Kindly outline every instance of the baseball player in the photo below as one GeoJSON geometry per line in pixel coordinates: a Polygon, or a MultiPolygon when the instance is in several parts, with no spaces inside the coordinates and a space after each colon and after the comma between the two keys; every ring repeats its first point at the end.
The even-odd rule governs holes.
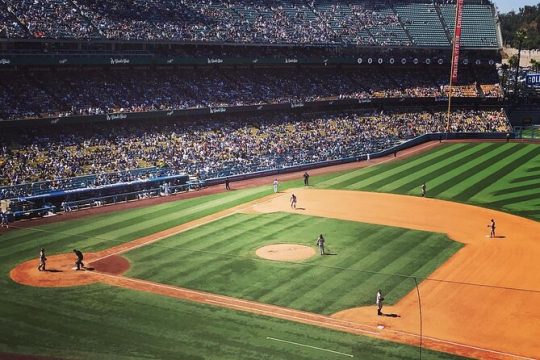
{"type": "Polygon", "coordinates": [[[37,269],[39,270],[37,271],[46,271],[46,263],[47,259],[45,253],[45,249],[43,248],[41,248],[39,258],[40,263],[37,269]]]}
{"type": "Polygon", "coordinates": [[[320,255],[325,255],[324,244],[325,244],[325,240],[323,236],[323,234],[320,234],[316,242],[316,244],[319,248],[320,251],[320,255]]]}
{"type": "Polygon", "coordinates": [[[293,194],[292,194],[290,199],[290,203],[291,207],[292,208],[296,209],[297,199],[297,197],[293,194]]]}
{"type": "Polygon", "coordinates": [[[85,266],[83,262],[83,257],[84,259],[82,252],[79,250],[75,249],[73,250],[77,257],[77,259],[75,263],[77,272],[78,271],[81,270],[82,267],[84,269],[85,266]]]}
{"type": "Polygon", "coordinates": [[[278,191],[278,182],[277,177],[273,182],[273,187],[274,193],[277,193],[278,191]]]}
{"type": "Polygon", "coordinates": [[[426,193],[426,183],[424,182],[421,186],[421,196],[424,197],[425,197],[426,193]]]}
{"type": "Polygon", "coordinates": [[[225,182],[225,186],[226,190],[231,190],[230,186],[230,182],[229,178],[226,178],[225,182]]]}
{"type": "Polygon", "coordinates": [[[383,315],[382,310],[384,298],[382,294],[382,291],[379,289],[376,295],[377,314],[379,316],[383,315]]]}
{"type": "Polygon", "coordinates": [[[490,229],[490,238],[494,238],[495,236],[495,229],[496,227],[494,219],[491,219],[491,221],[489,225],[488,226],[490,229]]]}

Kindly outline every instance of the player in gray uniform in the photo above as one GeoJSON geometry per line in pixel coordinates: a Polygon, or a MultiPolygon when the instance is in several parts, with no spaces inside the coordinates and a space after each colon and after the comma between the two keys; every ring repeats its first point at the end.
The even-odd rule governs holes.
{"type": "Polygon", "coordinates": [[[297,197],[293,194],[292,193],[290,200],[290,202],[291,208],[296,209],[297,201],[297,197]]]}
{"type": "Polygon", "coordinates": [[[316,243],[318,246],[320,251],[320,255],[325,255],[324,244],[325,244],[325,240],[322,234],[320,234],[316,242],[316,243]]]}
{"type": "Polygon", "coordinates": [[[37,269],[39,270],[37,271],[46,271],[46,263],[47,259],[45,255],[45,249],[43,248],[41,248],[39,257],[40,263],[37,269]]]}
{"type": "Polygon", "coordinates": [[[382,295],[382,291],[379,289],[376,295],[377,314],[378,316],[383,315],[382,310],[384,298],[382,295]]]}

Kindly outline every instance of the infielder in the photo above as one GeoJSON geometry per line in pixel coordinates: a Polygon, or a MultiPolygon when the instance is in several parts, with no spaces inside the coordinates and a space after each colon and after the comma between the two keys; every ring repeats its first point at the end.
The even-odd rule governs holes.
{"type": "Polygon", "coordinates": [[[39,258],[40,263],[37,269],[39,270],[37,271],[46,271],[46,263],[47,259],[45,255],[45,249],[43,248],[41,248],[39,258]]]}
{"type": "Polygon", "coordinates": [[[325,244],[325,240],[322,234],[320,234],[316,242],[316,244],[319,248],[320,252],[320,255],[325,255],[324,244],[325,244]]]}
{"type": "Polygon", "coordinates": [[[278,182],[277,177],[273,182],[273,187],[274,193],[277,193],[278,191],[278,182]]]}
{"type": "Polygon", "coordinates": [[[426,186],[425,181],[421,186],[421,196],[424,197],[425,197],[426,193],[426,186]]]}
{"type": "Polygon", "coordinates": [[[291,207],[292,208],[296,209],[297,201],[297,197],[293,194],[292,194],[290,199],[290,203],[291,207]]]}
{"type": "Polygon", "coordinates": [[[494,238],[495,236],[495,229],[496,227],[494,219],[491,219],[491,221],[489,225],[488,226],[490,229],[490,238],[494,238]]]}
{"type": "Polygon", "coordinates": [[[379,289],[376,295],[377,314],[379,316],[383,315],[382,310],[384,298],[382,295],[382,291],[379,289]]]}

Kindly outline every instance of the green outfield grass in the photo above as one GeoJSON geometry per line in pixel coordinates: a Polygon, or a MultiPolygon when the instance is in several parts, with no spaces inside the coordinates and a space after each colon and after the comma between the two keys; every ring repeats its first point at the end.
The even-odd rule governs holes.
{"type": "Polygon", "coordinates": [[[501,210],[534,219],[540,220],[540,145],[513,143],[459,143],[444,145],[430,152],[404,160],[400,160],[351,172],[318,182],[315,186],[323,188],[348,189],[416,195],[420,195],[420,186],[425,181],[427,185],[427,196],[478,205],[501,210]]]}
{"type": "Polygon", "coordinates": [[[526,139],[540,139],[540,126],[532,126],[523,129],[518,132],[518,136],[521,138],[526,139]]]}
{"type": "Polygon", "coordinates": [[[445,235],[398,228],[285,213],[259,215],[236,214],[124,254],[133,265],[127,276],[263,302],[317,313],[328,314],[356,306],[372,305],[378,288],[384,289],[385,297],[389,304],[396,302],[414,288],[414,280],[406,276],[426,277],[460,248],[461,244],[451,241],[445,235]],[[295,264],[258,259],[254,251],[261,246],[278,243],[293,243],[302,244],[316,248],[315,242],[319,233],[326,233],[327,251],[336,255],[321,256],[317,255],[301,263],[295,264]]]}

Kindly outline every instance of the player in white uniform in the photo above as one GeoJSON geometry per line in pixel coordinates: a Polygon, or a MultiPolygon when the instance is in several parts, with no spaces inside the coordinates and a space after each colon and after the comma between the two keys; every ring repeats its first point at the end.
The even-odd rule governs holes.
{"type": "Polygon", "coordinates": [[[278,182],[277,177],[273,182],[273,187],[274,193],[277,193],[278,191],[278,182]]]}
{"type": "Polygon", "coordinates": [[[376,295],[377,314],[378,316],[383,315],[382,310],[384,297],[382,295],[382,291],[379,289],[376,295]]]}
{"type": "Polygon", "coordinates": [[[45,253],[45,249],[43,248],[42,247],[40,251],[40,255],[39,257],[40,263],[38,267],[38,271],[46,271],[46,261],[47,259],[45,253]]]}

